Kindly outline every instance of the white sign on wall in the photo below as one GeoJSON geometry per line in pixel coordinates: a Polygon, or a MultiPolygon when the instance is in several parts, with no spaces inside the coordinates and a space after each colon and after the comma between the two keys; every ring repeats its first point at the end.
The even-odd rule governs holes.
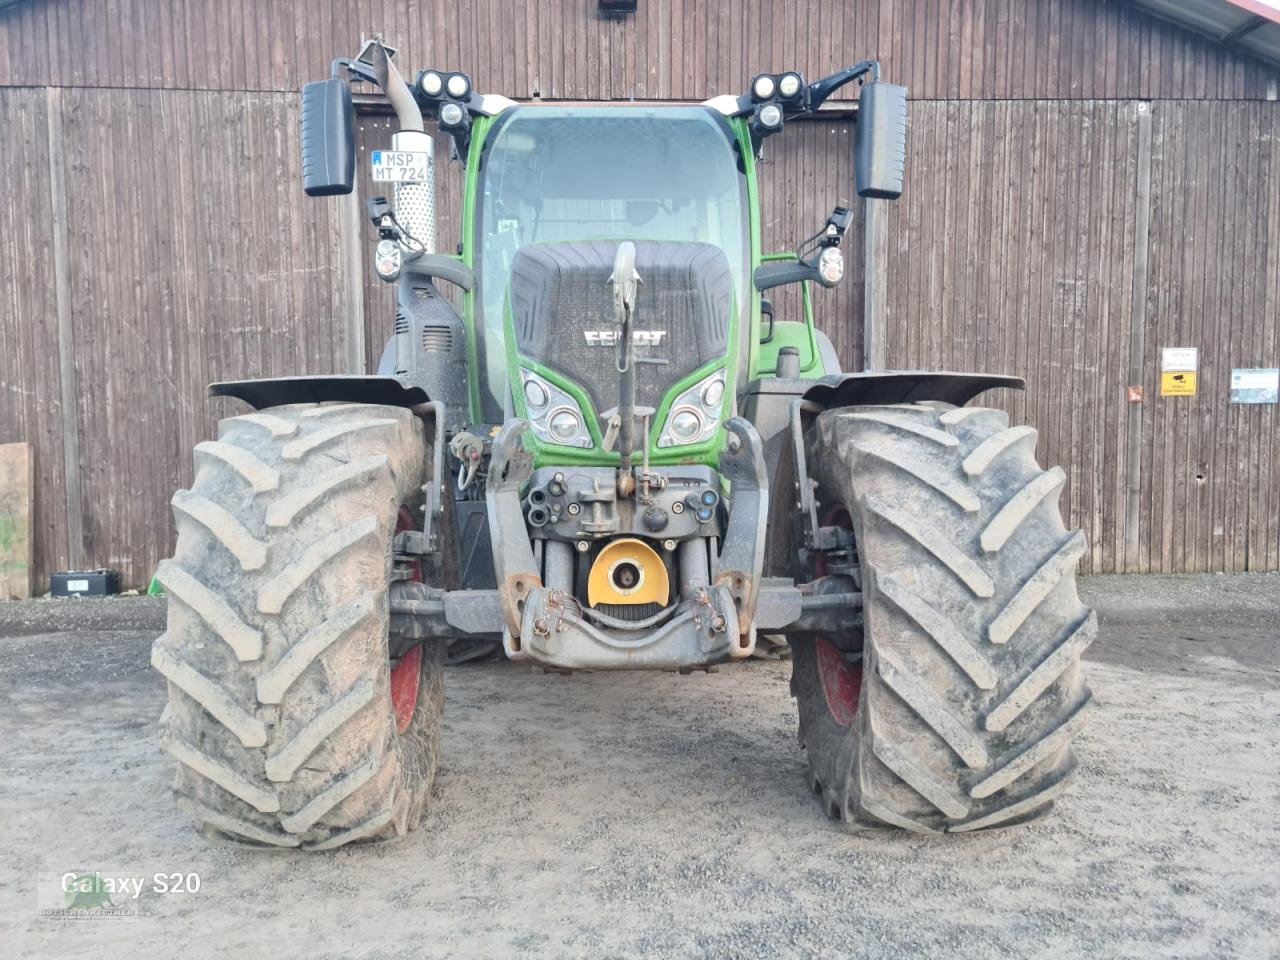
{"type": "Polygon", "coordinates": [[[1162,363],[1161,368],[1163,372],[1195,372],[1198,367],[1198,347],[1164,347],[1162,351],[1162,363]]]}

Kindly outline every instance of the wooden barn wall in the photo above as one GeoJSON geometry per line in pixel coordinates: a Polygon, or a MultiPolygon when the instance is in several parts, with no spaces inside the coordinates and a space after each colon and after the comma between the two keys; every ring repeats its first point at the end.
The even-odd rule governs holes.
{"type": "Polygon", "coordinates": [[[298,203],[299,163],[296,98],[286,94],[68,90],[64,118],[68,196],[73,250],[72,293],[86,547],[95,563],[119,569],[125,583],[145,584],[156,563],[170,551],[169,496],[191,480],[193,445],[214,435],[214,418],[244,409],[240,403],[206,398],[206,385],[213,380],[333,371],[341,362],[344,341],[331,322],[336,306],[337,245],[332,219],[323,207],[298,203]],[[186,128],[201,131],[197,138],[181,135],[186,128]]]}
{"type": "Polygon", "coordinates": [[[292,3],[237,0],[201,3],[148,0],[28,0],[0,13],[0,84],[287,91],[327,74],[333,56],[354,56],[362,35],[378,32],[400,48],[405,65],[467,70],[484,90],[515,97],[696,99],[743,89],[753,72],[794,68],[816,77],[870,56],[882,60],[887,75],[923,99],[1263,98],[1276,73],[1191,33],[1137,11],[1122,0],[792,0],[740,0],[730,4],[688,0],[641,0],[636,14],[616,20],[599,16],[597,0],[541,0],[537,2],[430,0],[301,0],[292,3]]]}
{"type": "Polygon", "coordinates": [[[0,130],[4,131],[0,157],[0,181],[4,186],[5,201],[0,204],[0,443],[23,441],[33,444],[37,490],[33,523],[35,590],[43,591],[48,570],[64,569],[68,561],[68,544],[61,388],[53,263],[52,212],[48,142],[48,97],[44,89],[0,89],[0,130]]]}
{"type": "Polygon", "coordinates": [[[1280,367],[1280,103],[1180,104],[1154,104],[1152,115],[1150,270],[1146,304],[1145,390],[1149,398],[1157,393],[1161,346],[1199,347],[1199,392],[1194,398],[1148,402],[1143,407],[1143,457],[1141,569],[1165,572],[1280,568],[1280,422],[1275,405],[1233,405],[1226,401],[1232,367],[1280,367]]]}
{"type": "Polygon", "coordinates": [[[888,210],[887,366],[977,370],[1023,374],[1028,391],[987,395],[1016,421],[1037,426],[1041,462],[1065,465],[1062,511],[1090,540],[1085,570],[1162,572],[1277,569],[1280,458],[1275,407],[1230,405],[1227,394],[1231,367],[1280,366],[1277,314],[1280,300],[1280,103],[1065,102],[913,103],[906,196],[888,210]],[[1151,110],[1149,272],[1142,290],[1141,405],[1125,404],[1133,331],[1141,114],[1151,110]],[[1193,345],[1200,349],[1199,394],[1193,398],[1159,398],[1160,348],[1193,345]],[[1128,462],[1130,430],[1140,433],[1140,461],[1128,462]],[[1125,537],[1136,511],[1138,541],[1125,537]],[[1127,493],[1130,482],[1141,483],[1136,502],[1127,493]]]}
{"type": "MultiPolygon", "coordinates": [[[[158,560],[171,551],[170,495],[192,479],[192,447],[215,434],[215,421],[242,405],[205,397],[211,380],[338,370],[343,364],[342,308],[336,218],[326,205],[300,203],[296,97],[282,94],[72,89],[61,91],[59,116],[71,256],[69,310],[79,468],[66,467],[80,479],[85,559],[90,565],[118,568],[125,585],[145,586],[158,560]]],[[[47,589],[47,574],[68,564],[62,490],[54,294],[48,281],[49,186],[45,91],[5,91],[0,102],[6,130],[34,139],[32,151],[0,150],[6,185],[27,182],[34,188],[0,213],[0,260],[6,278],[26,278],[25,283],[4,283],[2,438],[35,442],[39,478],[37,590],[47,589]]]]}
{"type": "MultiPolygon", "coordinates": [[[[8,200],[0,211],[0,441],[28,439],[37,450],[36,589],[74,561],[119,568],[127,585],[141,587],[172,544],[168,497],[192,476],[191,450],[235,404],[205,399],[204,384],[216,379],[372,368],[391,327],[391,291],[368,273],[371,228],[339,200],[307,201],[299,190],[296,89],[375,29],[401,45],[403,64],[468,69],[486,90],[542,99],[693,99],[741,88],[755,70],[802,67],[812,78],[868,54],[882,59],[886,78],[908,84],[913,95],[907,196],[886,209],[889,277],[884,314],[888,365],[1001,370],[1026,374],[1030,389],[994,401],[1039,428],[1041,460],[1065,465],[1064,513],[1090,537],[1089,571],[1280,569],[1280,454],[1275,407],[1227,404],[1230,367],[1280,365],[1280,105],[1274,102],[1280,71],[1107,0],[882,0],[870,2],[747,0],[733,8],[685,0],[641,0],[639,14],[619,21],[598,18],[595,0],[546,0],[534,4],[301,0],[297,3],[28,0],[0,11],[0,183],[8,200]],[[1160,347],[1200,347],[1200,396],[1176,400],[1157,397],[1160,347]],[[344,229],[360,230],[361,274],[352,278],[341,252],[344,229]],[[1136,343],[1144,404],[1123,403],[1136,343]],[[1142,210],[1149,212],[1145,283],[1139,270],[1142,210]],[[64,288],[55,281],[56,239],[66,239],[64,288]],[[349,326],[362,294],[364,330],[349,326]],[[1150,200],[1144,209],[1138,184],[1149,178],[1150,200]],[[68,212],[57,224],[55,196],[68,212]]],[[[792,124],[760,169],[765,246],[785,250],[821,224],[833,202],[851,197],[848,121],[838,116],[792,124]]],[[[815,316],[851,368],[862,352],[862,207],[856,203],[843,286],[815,293],[815,316]]],[[[458,237],[460,171],[441,164],[441,237],[458,237]]],[[[386,133],[386,117],[362,116],[361,156],[386,133]]],[[[798,316],[796,296],[778,293],[778,316],[798,316]]]]}

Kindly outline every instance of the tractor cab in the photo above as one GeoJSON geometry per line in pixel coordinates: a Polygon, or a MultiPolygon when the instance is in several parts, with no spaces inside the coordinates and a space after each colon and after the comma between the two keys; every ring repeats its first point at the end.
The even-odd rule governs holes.
{"type": "MultiPolygon", "coordinates": [[[[634,241],[641,284],[633,334],[641,406],[670,408],[671,390],[694,374],[722,370],[737,347],[728,337],[750,325],[752,243],[747,179],[736,132],[725,118],[705,106],[580,108],[531,106],[509,109],[492,124],[479,147],[471,245],[476,272],[475,313],[484,420],[502,423],[514,399],[514,413],[532,418],[539,442],[602,454],[600,414],[616,402],[618,330],[614,325],[608,280],[619,241],[634,241]],[[552,393],[585,394],[588,409],[570,411],[551,430],[549,397],[552,393]],[[508,367],[508,346],[514,346],[515,367],[508,367]]],[[[688,426],[680,440],[702,440],[708,423],[688,426]]]]}

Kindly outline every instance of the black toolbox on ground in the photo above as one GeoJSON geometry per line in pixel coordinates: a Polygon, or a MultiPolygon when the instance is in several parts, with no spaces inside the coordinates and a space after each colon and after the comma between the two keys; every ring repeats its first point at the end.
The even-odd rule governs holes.
{"type": "Polygon", "coordinates": [[[55,597],[90,596],[101,596],[119,594],[119,573],[104,569],[88,571],[71,571],[54,573],[51,578],[51,595],[55,597]]]}

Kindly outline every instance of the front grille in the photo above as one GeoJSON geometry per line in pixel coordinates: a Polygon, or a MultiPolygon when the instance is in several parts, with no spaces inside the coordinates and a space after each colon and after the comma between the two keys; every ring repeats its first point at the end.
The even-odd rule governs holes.
{"type": "Polygon", "coordinates": [[[664,609],[663,605],[658,603],[649,603],[647,604],[598,604],[591,608],[600,613],[613,618],[630,622],[637,622],[654,616],[664,609]]]}

